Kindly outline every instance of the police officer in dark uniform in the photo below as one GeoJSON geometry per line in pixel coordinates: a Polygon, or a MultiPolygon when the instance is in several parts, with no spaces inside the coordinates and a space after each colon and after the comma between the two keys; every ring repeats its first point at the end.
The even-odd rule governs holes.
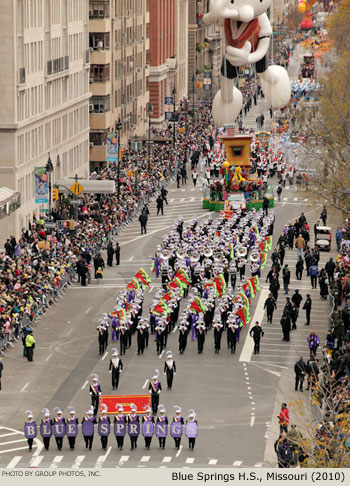
{"type": "Polygon", "coordinates": [[[254,354],[259,354],[260,348],[260,341],[263,336],[264,336],[264,332],[260,325],[258,321],[256,321],[255,326],[253,326],[249,333],[252,338],[253,336],[254,342],[254,354]]]}

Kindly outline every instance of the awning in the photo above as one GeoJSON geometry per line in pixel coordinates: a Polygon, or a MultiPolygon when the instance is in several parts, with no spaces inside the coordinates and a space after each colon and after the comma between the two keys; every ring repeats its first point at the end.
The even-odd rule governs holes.
{"type": "Polygon", "coordinates": [[[0,204],[7,202],[13,199],[18,197],[20,194],[17,192],[9,188],[5,187],[0,187],[0,204]]]}
{"type": "MultiPolygon", "coordinates": [[[[78,182],[82,187],[83,189],[81,193],[86,194],[111,194],[115,192],[116,188],[115,181],[111,180],[91,180],[79,179],[78,182]]],[[[54,186],[58,186],[59,192],[62,193],[70,193],[69,189],[75,184],[75,179],[63,179],[55,181],[54,186]]]]}

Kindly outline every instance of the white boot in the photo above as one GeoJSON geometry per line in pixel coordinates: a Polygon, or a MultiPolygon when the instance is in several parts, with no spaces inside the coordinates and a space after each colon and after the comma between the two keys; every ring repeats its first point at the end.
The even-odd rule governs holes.
{"type": "Polygon", "coordinates": [[[221,81],[221,88],[215,95],[212,106],[212,115],[215,122],[218,127],[222,127],[226,124],[234,123],[242,108],[243,100],[241,92],[233,86],[234,81],[232,79],[228,79],[222,76],[221,81]]]}
{"type": "Polygon", "coordinates": [[[267,100],[268,105],[270,105],[275,108],[284,108],[288,103],[290,99],[291,95],[291,89],[289,77],[287,72],[282,66],[274,65],[269,67],[266,71],[262,73],[258,73],[261,81],[261,86],[264,94],[267,100]]]}

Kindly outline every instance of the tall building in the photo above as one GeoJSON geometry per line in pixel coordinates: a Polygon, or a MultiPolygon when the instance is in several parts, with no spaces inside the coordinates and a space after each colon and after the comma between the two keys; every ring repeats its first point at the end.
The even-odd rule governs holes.
{"type": "Polygon", "coordinates": [[[176,78],[176,89],[177,93],[176,96],[178,101],[188,97],[188,0],[176,0],[176,59],[177,63],[176,78]]]}
{"type": "Polygon", "coordinates": [[[90,167],[93,169],[105,164],[107,136],[109,132],[115,132],[119,117],[121,122],[121,138],[122,144],[126,144],[133,135],[143,135],[147,128],[148,81],[149,72],[148,68],[149,54],[149,0],[89,0],[89,21],[90,71],[90,88],[92,95],[89,108],[90,112],[90,167]]]}
{"type": "Polygon", "coordinates": [[[149,0],[150,6],[150,63],[149,80],[150,102],[153,108],[152,121],[153,124],[161,124],[164,120],[164,103],[165,97],[173,96],[174,85],[176,89],[177,49],[176,39],[177,19],[177,0],[149,0]]]}
{"type": "Polygon", "coordinates": [[[39,216],[42,209],[47,209],[49,205],[34,203],[34,168],[45,166],[49,151],[53,166],[52,180],[75,175],[87,177],[89,169],[89,61],[88,38],[88,3],[83,0],[2,0],[0,20],[0,55],[2,72],[0,79],[0,167],[1,185],[21,193],[21,207],[9,216],[0,220],[0,243],[10,234],[19,236],[23,227],[27,226],[33,215],[39,216]]]}

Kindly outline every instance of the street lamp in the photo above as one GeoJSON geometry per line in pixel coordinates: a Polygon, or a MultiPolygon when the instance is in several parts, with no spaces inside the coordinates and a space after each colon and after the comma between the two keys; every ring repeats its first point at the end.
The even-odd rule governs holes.
{"type": "Polygon", "coordinates": [[[175,114],[176,108],[176,88],[174,83],[174,87],[172,92],[174,104],[173,105],[173,124],[174,122],[173,131],[173,145],[175,149],[176,137],[176,118],[175,114]]]}
{"type": "Polygon", "coordinates": [[[148,162],[149,168],[150,170],[151,160],[151,116],[153,112],[153,107],[151,103],[148,103],[147,110],[149,122],[148,133],[148,162]]]}
{"type": "Polygon", "coordinates": [[[193,74],[192,77],[192,119],[194,125],[195,104],[195,74],[193,74]]]}
{"type": "Polygon", "coordinates": [[[46,172],[49,176],[49,182],[48,186],[49,190],[49,218],[51,218],[52,202],[52,192],[51,175],[52,171],[53,173],[54,168],[50,157],[50,153],[48,153],[48,158],[47,163],[45,169],[46,172]]]}
{"type": "Polygon", "coordinates": [[[117,153],[118,161],[117,174],[118,180],[117,191],[117,195],[118,201],[119,203],[120,195],[120,157],[121,153],[120,150],[120,132],[122,128],[122,124],[119,116],[116,126],[117,133],[118,139],[118,146],[117,153]]]}

